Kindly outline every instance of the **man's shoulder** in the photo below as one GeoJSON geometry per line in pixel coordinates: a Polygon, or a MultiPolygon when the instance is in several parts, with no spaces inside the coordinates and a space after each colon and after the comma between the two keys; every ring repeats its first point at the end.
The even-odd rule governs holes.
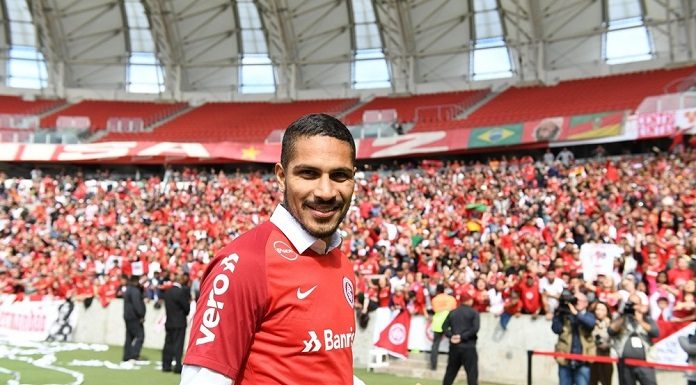
{"type": "Polygon", "coordinates": [[[247,248],[253,248],[253,250],[257,250],[260,243],[268,239],[273,231],[276,228],[269,220],[240,235],[222,248],[219,253],[224,254],[228,253],[231,251],[241,251],[247,248]]]}

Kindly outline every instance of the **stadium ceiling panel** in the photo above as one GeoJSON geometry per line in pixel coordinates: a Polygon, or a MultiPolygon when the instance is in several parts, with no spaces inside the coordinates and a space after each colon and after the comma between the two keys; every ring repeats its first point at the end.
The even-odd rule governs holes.
{"type": "MultiPolygon", "coordinates": [[[[49,54],[47,58],[49,69],[59,65],[64,65],[63,85],[67,88],[124,89],[126,84],[125,75],[129,50],[122,3],[115,0],[68,1],[60,0],[39,0],[45,16],[38,21],[45,24],[48,36],[56,36],[52,41],[55,61],[51,61],[49,54]]],[[[42,51],[46,53],[48,42],[41,41],[42,51]]],[[[38,18],[34,17],[35,24],[38,18]]]]}
{"type": "MultiPolygon", "coordinates": [[[[696,1],[686,0],[371,0],[375,25],[381,39],[381,50],[388,64],[391,88],[356,91],[355,58],[361,48],[356,33],[355,7],[366,8],[364,1],[350,0],[254,0],[268,52],[261,53],[273,66],[275,93],[249,96],[260,99],[290,99],[310,97],[339,97],[373,93],[413,93],[482,87],[523,82],[551,83],[563,79],[661,67],[674,63],[693,63],[696,59],[696,1]],[[501,80],[473,81],[481,70],[481,60],[475,58],[475,49],[492,48],[487,57],[493,67],[498,59],[510,62],[501,80]],[[624,48],[633,45],[636,36],[643,39],[642,45],[632,51],[624,48]],[[644,61],[618,65],[609,64],[632,61],[631,54],[644,61]],[[619,47],[618,52],[610,53],[611,47],[619,47]]],[[[242,99],[242,66],[245,54],[243,25],[238,0],[141,0],[147,17],[157,60],[153,65],[161,65],[165,91],[153,97],[190,100],[196,98],[223,100],[242,99]]],[[[129,83],[129,60],[133,55],[124,0],[34,0],[27,2],[36,31],[37,60],[46,60],[49,86],[43,92],[64,96],[71,93],[105,91],[109,97],[133,97],[125,92],[129,83]]],[[[26,0],[0,0],[0,47],[6,64],[12,48],[7,7],[26,0]]],[[[6,85],[8,64],[0,66],[0,80],[6,85]]]]}
{"type": "Polygon", "coordinates": [[[210,0],[204,1],[175,0],[171,1],[163,1],[164,8],[172,13],[168,16],[171,20],[173,46],[176,52],[175,57],[179,59],[175,64],[181,68],[181,91],[224,91],[232,89],[238,84],[236,67],[239,62],[240,36],[238,27],[239,23],[233,2],[226,0],[210,0]]]}
{"type": "Polygon", "coordinates": [[[469,2],[453,0],[413,1],[409,8],[410,35],[413,39],[412,51],[407,53],[415,61],[412,70],[415,83],[425,83],[435,81],[445,81],[456,78],[463,78],[469,74],[469,58],[467,54],[470,50],[471,32],[471,21],[473,14],[469,2]]]}

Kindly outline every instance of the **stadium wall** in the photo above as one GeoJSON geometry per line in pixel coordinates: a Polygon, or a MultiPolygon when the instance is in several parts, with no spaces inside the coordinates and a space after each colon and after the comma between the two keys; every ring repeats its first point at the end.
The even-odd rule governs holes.
{"type": "MultiPolygon", "coordinates": [[[[477,346],[479,357],[480,379],[486,382],[505,384],[518,384],[526,382],[527,364],[527,350],[553,351],[557,337],[551,332],[551,323],[543,318],[532,319],[528,316],[515,317],[511,320],[505,333],[501,333],[498,325],[499,319],[488,313],[482,313],[481,318],[481,327],[477,346]]],[[[81,303],[76,306],[78,319],[73,338],[74,342],[99,343],[122,347],[125,337],[125,325],[122,317],[123,303],[121,299],[115,299],[106,309],[96,302],[87,310],[81,303]]],[[[159,349],[163,347],[165,335],[164,326],[165,307],[155,309],[152,303],[148,303],[145,324],[145,347],[159,349]]],[[[358,328],[353,347],[355,366],[363,368],[367,366],[376,321],[372,320],[364,330],[358,328]]],[[[558,384],[556,361],[548,357],[535,357],[533,362],[534,385],[547,385],[558,384]]],[[[658,376],[659,383],[674,384],[684,382],[683,373],[675,372],[660,372],[658,376]]],[[[418,377],[419,369],[415,365],[422,365],[422,360],[414,361],[413,376],[418,377]]],[[[447,361],[446,355],[441,355],[439,360],[441,368],[445,366],[447,361]]],[[[146,357],[152,360],[157,360],[161,357],[146,357]]],[[[413,356],[424,353],[411,352],[413,356]]],[[[422,372],[429,369],[423,368],[422,372]]]]}

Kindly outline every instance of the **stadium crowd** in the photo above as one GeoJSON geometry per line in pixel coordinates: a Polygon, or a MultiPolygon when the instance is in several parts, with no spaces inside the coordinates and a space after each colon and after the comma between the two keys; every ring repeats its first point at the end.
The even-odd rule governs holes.
{"type": "MultiPolygon", "coordinates": [[[[578,162],[571,156],[535,160],[530,157],[491,160],[487,163],[425,160],[417,164],[361,166],[356,176],[355,200],[342,228],[344,252],[354,259],[357,282],[357,311],[362,314],[383,306],[430,316],[431,300],[439,283],[456,298],[473,297],[476,310],[511,316],[526,314],[551,318],[564,288],[585,293],[590,301],[601,300],[614,312],[635,292],[650,307],[654,320],[683,322],[696,319],[694,265],[696,254],[696,152],[685,152],[678,155],[652,155],[586,159],[578,162]],[[584,244],[613,244],[621,249],[612,272],[584,281],[580,252],[584,244]]],[[[216,251],[239,234],[268,219],[282,195],[275,180],[262,172],[227,173],[188,168],[140,180],[114,178],[106,170],[88,178],[82,174],[50,176],[35,170],[24,178],[0,177],[0,292],[36,301],[47,297],[72,298],[90,304],[93,298],[104,306],[120,295],[127,276],[139,275],[149,299],[156,301],[175,275],[188,272],[195,293],[206,265],[216,251]]]]}

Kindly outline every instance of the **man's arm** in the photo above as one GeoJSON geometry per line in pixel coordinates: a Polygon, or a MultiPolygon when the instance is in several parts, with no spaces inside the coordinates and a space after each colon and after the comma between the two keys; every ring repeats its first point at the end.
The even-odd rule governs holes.
{"type": "Polygon", "coordinates": [[[178,296],[177,301],[183,312],[184,316],[188,316],[188,315],[190,311],[190,295],[186,292],[187,287],[182,287],[178,296]]]}
{"type": "MultiPolygon", "coordinates": [[[[231,381],[237,378],[248,356],[258,326],[266,312],[267,288],[265,258],[251,255],[247,253],[238,254],[236,244],[235,243],[222,249],[208,267],[200,287],[200,295],[191,324],[189,345],[184,360],[185,365],[207,369],[192,377],[188,385],[199,385],[208,384],[207,379],[213,375],[208,372],[215,372],[214,378],[226,377],[231,381]]],[[[221,382],[226,385],[231,383],[221,382]]]]}
{"type": "Polygon", "coordinates": [[[596,322],[595,316],[591,313],[586,311],[586,312],[582,313],[578,313],[577,316],[576,316],[581,326],[587,329],[593,330],[594,326],[595,326],[596,322]]]}
{"type": "Polygon", "coordinates": [[[554,333],[560,335],[562,331],[563,327],[563,317],[557,314],[555,314],[552,320],[552,324],[551,328],[554,333]]]}
{"type": "Polygon", "coordinates": [[[480,328],[480,316],[478,312],[474,311],[472,311],[474,317],[472,321],[472,327],[461,334],[461,338],[464,342],[465,341],[474,336],[477,334],[480,328]]]}
{"type": "Polygon", "coordinates": [[[188,365],[184,365],[182,371],[180,385],[197,385],[201,384],[212,385],[234,385],[235,382],[231,379],[219,373],[203,367],[188,365]]]}
{"type": "Polygon", "coordinates": [[[624,323],[624,316],[620,316],[614,320],[610,325],[608,329],[608,334],[612,337],[618,336],[624,323]]]}
{"type": "Polygon", "coordinates": [[[132,305],[134,310],[139,318],[142,319],[145,317],[146,310],[140,290],[136,287],[132,287],[132,290],[129,290],[129,294],[132,305]]]}
{"type": "Polygon", "coordinates": [[[444,321],[442,330],[443,330],[444,335],[446,335],[449,339],[452,335],[451,326],[451,320],[452,312],[450,312],[446,317],[445,321],[444,321]]]}
{"type": "Polygon", "coordinates": [[[636,315],[637,315],[636,319],[640,325],[647,333],[649,338],[653,339],[659,336],[659,329],[655,321],[651,317],[643,315],[642,314],[637,312],[636,315]],[[639,317],[638,314],[641,314],[639,317]]]}
{"type": "Polygon", "coordinates": [[[690,341],[690,337],[688,336],[680,336],[678,340],[681,347],[688,355],[696,355],[696,343],[691,343],[690,341]]]}

